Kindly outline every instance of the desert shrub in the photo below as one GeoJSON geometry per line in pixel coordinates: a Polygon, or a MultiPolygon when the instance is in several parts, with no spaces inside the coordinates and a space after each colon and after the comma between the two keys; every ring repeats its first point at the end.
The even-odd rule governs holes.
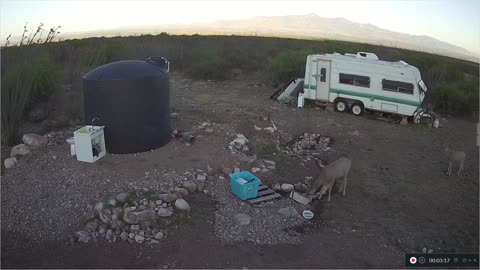
{"type": "Polygon", "coordinates": [[[19,65],[5,73],[2,77],[1,104],[1,112],[2,142],[7,145],[12,145],[16,142],[18,135],[18,131],[23,117],[23,113],[29,99],[32,87],[32,66],[25,64],[19,65]]]}
{"type": "Polygon", "coordinates": [[[306,59],[308,55],[314,52],[311,50],[291,50],[280,54],[273,59],[267,66],[267,70],[272,73],[274,83],[284,82],[294,78],[304,77],[305,71],[306,59]]]}
{"type": "Polygon", "coordinates": [[[199,79],[224,80],[230,77],[231,70],[231,66],[221,57],[217,54],[209,50],[205,49],[196,49],[192,54],[190,59],[192,60],[188,67],[186,67],[186,71],[188,75],[195,79],[199,79]]]}
{"type": "Polygon", "coordinates": [[[50,96],[54,91],[58,83],[62,77],[59,66],[55,63],[48,59],[41,59],[38,63],[33,65],[33,67],[30,71],[31,81],[31,89],[28,104],[29,107],[35,104],[41,97],[50,96]]]}
{"type": "Polygon", "coordinates": [[[478,102],[479,98],[479,81],[479,79],[447,84],[440,85],[430,90],[431,96],[431,100],[434,106],[434,110],[442,112],[446,112],[455,115],[460,115],[464,116],[469,115],[478,115],[479,110],[479,106],[478,102]]]}

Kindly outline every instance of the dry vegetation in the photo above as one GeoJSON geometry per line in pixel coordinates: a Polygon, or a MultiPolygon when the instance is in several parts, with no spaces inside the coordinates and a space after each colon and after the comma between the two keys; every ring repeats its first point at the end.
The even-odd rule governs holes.
{"type": "Polygon", "coordinates": [[[231,69],[240,69],[244,72],[263,71],[268,73],[274,85],[295,77],[303,77],[306,54],[318,53],[370,51],[376,53],[382,60],[403,60],[420,68],[423,77],[430,90],[426,101],[438,112],[470,117],[478,115],[478,64],[441,56],[387,47],[346,42],[322,40],[318,41],[261,37],[180,35],[170,35],[163,33],[155,36],[149,35],[124,37],[76,39],[59,42],[30,42],[36,35],[25,41],[28,45],[3,47],[1,52],[2,104],[2,141],[7,144],[12,144],[18,141],[20,123],[31,121],[43,121],[41,127],[46,130],[64,125],[68,125],[69,121],[81,121],[83,117],[81,78],[87,71],[100,65],[114,61],[128,59],[144,59],[153,55],[163,55],[171,61],[172,72],[182,72],[195,79],[225,80],[232,77],[231,69]]]}

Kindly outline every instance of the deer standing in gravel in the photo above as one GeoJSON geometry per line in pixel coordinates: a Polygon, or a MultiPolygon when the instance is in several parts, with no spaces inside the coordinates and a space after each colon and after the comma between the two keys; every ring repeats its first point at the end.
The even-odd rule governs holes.
{"type": "Polygon", "coordinates": [[[447,175],[450,175],[452,170],[452,168],[455,162],[458,162],[459,164],[458,177],[462,171],[463,172],[464,167],[464,163],[466,156],[465,152],[463,151],[453,151],[446,147],[445,150],[444,150],[448,158],[449,162],[447,173],[447,175]]]}
{"type": "Polygon", "coordinates": [[[345,196],[346,187],[347,183],[347,176],[351,166],[351,160],[346,158],[341,158],[325,166],[319,161],[317,160],[318,165],[322,168],[320,175],[316,178],[314,182],[310,183],[309,189],[307,191],[307,196],[310,200],[318,189],[322,186],[322,188],[320,192],[319,199],[328,191],[328,201],[330,201],[331,194],[331,190],[334,185],[336,180],[340,178],[344,178],[343,183],[338,192],[342,191],[343,196],[345,196]]]}

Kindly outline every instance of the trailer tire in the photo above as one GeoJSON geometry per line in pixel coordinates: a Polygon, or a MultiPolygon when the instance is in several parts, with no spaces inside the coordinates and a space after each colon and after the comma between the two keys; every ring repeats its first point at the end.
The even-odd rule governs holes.
{"type": "Polygon", "coordinates": [[[340,112],[346,112],[348,108],[348,103],[343,99],[336,99],[334,103],[335,103],[335,111],[340,112]]]}
{"type": "Polygon", "coordinates": [[[361,116],[363,114],[364,110],[364,108],[363,103],[359,102],[356,102],[352,104],[351,109],[352,114],[356,116],[361,116]]]}

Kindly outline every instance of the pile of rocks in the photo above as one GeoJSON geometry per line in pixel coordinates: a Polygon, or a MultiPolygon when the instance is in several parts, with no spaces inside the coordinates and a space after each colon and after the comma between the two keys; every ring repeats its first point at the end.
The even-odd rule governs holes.
{"type": "Polygon", "coordinates": [[[157,244],[166,237],[167,231],[156,228],[162,220],[173,216],[176,211],[190,212],[191,208],[187,201],[183,198],[198,191],[202,191],[208,176],[202,172],[198,173],[186,172],[185,175],[191,175],[193,179],[184,178],[180,185],[168,192],[157,192],[153,190],[143,189],[126,193],[121,193],[106,202],[100,202],[93,206],[88,206],[85,218],[87,222],[84,229],[75,233],[76,239],[81,242],[88,243],[92,238],[94,242],[102,238],[109,242],[123,241],[152,244],[157,244]]]}
{"type": "Polygon", "coordinates": [[[235,137],[235,139],[230,142],[228,147],[232,152],[233,153],[240,152],[244,151],[243,152],[249,151],[249,147],[247,146],[248,140],[243,134],[236,134],[235,137]]]}
{"type": "Polygon", "coordinates": [[[287,148],[285,151],[288,155],[297,157],[301,157],[306,156],[308,160],[319,154],[319,152],[324,151],[328,151],[332,148],[328,147],[334,142],[331,138],[326,136],[321,136],[320,134],[310,133],[305,133],[297,137],[289,144],[288,143],[287,148]]]}
{"type": "Polygon", "coordinates": [[[267,173],[271,171],[276,170],[276,164],[274,161],[268,160],[262,160],[262,161],[259,166],[260,167],[252,167],[251,170],[254,173],[259,172],[263,173],[267,173]]]}
{"type": "Polygon", "coordinates": [[[202,122],[198,127],[198,129],[203,130],[204,130],[205,133],[213,133],[217,128],[217,132],[221,132],[221,125],[218,123],[202,122]]]}
{"type": "Polygon", "coordinates": [[[24,156],[30,154],[32,149],[38,148],[47,145],[48,141],[47,137],[35,134],[25,134],[22,138],[23,144],[15,145],[17,146],[12,147],[10,154],[10,158],[5,159],[4,164],[5,168],[7,169],[11,168],[15,166],[17,162],[17,156],[24,156]]]}

